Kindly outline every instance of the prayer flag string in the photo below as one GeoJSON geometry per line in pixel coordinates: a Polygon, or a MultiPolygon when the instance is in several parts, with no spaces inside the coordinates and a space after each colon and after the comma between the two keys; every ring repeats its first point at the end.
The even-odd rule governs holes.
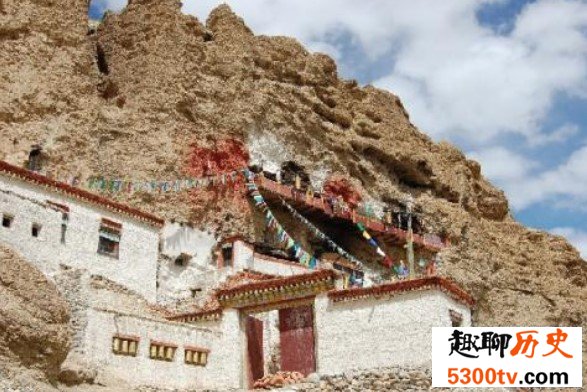
{"type": "Polygon", "coordinates": [[[270,229],[274,234],[279,245],[294,256],[300,263],[312,269],[316,268],[318,264],[318,260],[313,256],[302,248],[301,244],[297,243],[286,231],[280,223],[276,219],[259,191],[257,186],[254,182],[254,177],[249,171],[245,169],[245,178],[247,178],[247,189],[254,203],[255,207],[259,209],[264,214],[266,227],[270,229]]]}
{"type": "Polygon", "coordinates": [[[303,216],[294,208],[284,200],[281,198],[282,205],[299,221],[305,224],[316,237],[324,241],[334,250],[340,255],[344,257],[353,263],[357,265],[362,266],[364,263],[360,261],[356,258],[350,254],[338,245],[303,216]]]}

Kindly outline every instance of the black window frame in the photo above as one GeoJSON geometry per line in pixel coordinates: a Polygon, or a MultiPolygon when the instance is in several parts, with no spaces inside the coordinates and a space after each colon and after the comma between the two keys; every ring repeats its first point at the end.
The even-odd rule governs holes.
{"type": "Polygon", "coordinates": [[[101,223],[99,228],[98,239],[98,246],[97,253],[101,255],[116,259],[120,259],[120,246],[122,234],[122,225],[107,221],[103,219],[101,223]],[[119,237],[115,241],[113,237],[119,237]]]}
{"type": "Polygon", "coordinates": [[[14,223],[14,215],[6,213],[3,213],[2,216],[2,227],[7,229],[11,228],[13,223],[14,223]]]}
{"type": "Polygon", "coordinates": [[[41,233],[42,227],[42,225],[37,223],[33,223],[31,226],[31,236],[35,238],[39,238],[41,233]]]}

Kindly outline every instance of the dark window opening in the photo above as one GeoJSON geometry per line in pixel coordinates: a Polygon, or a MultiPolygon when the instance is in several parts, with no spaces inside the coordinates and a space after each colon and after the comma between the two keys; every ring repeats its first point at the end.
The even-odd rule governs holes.
{"type": "Polygon", "coordinates": [[[193,298],[195,298],[198,294],[202,292],[202,289],[200,288],[192,288],[194,289],[190,289],[192,299],[193,298]]]}
{"type": "Polygon", "coordinates": [[[66,224],[62,224],[61,227],[61,231],[60,242],[61,244],[65,244],[66,242],[66,236],[67,226],[66,224]]]}
{"type": "Polygon", "coordinates": [[[186,266],[189,262],[191,259],[193,257],[185,253],[181,253],[178,257],[176,257],[174,262],[176,266],[186,266]]]}
{"type": "Polygon", "coordinates": [[[98,249],[98,253],[116,258],[120,257],[119,256],[119,242],[110,238],[107,238],[100,234],[98,249]]]}
{"type": "Polygon", "coordinates": [[[68,213],[64,212],[62,215],[61,233],[60,240],[61,244],[65,244],[66,242],[66,238],[67,226],[69,218],[68,213]]]}
{"type": "Polygon", "coordinates": [[[295,162],[291,161],[287,161],[282,164],[281,169],[280,175],[282,183],[286,185],[291,185],[295,186],[300,189],[308,189],[311,185],[310,178],[304,166],[300,165],[295,162]]]}
{"type": "Polygon", "coordinates": [[[100,44],[97,44],[96,55],[98,68],[100,73],[107,75],[109,74],[109,68],[106,60],[106,56],[104,50],[100,44]]]}
{"type": "Polygon", "coordinates": [[[222,249],[223,267],[232,267],[233,263],[233,247],[231,243],[230,245],[226,245],[222,247],[222,249]]]}
{"type": "Polygon", "coordinates": [[[41,229],[41,225],[37,224],[33,224],[31,230],[31,235],[34,237],[39,237],[41,229]]]}
{"type": "Polygon", "coordinates": [[[14,217],[10,215],[4,214],[2,217],[2,226],[6,228],[10,228],[12,224],[14,217]]]}
{"type": "Polygon", "coordinates": [[[100,227],[99,234],[98,253],[115,258],[119,258],[119,247],[121,235],[121,225],[117,223],[110,221],[106,219],[102,219],[102,223],[100,227]]]}
{"type": "Polygon", "coordinates": [[[42,148],[35,144],[29,154],[28,165],[28,170],[33,171],[40,171],[42,168],[42,148]]]}

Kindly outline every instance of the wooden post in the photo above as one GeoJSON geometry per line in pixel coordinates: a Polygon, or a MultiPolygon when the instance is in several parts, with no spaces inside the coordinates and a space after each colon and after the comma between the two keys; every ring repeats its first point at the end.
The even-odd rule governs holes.
{"type": "Polygon", "coordinates": [[[392,215],[390,210],[386,210],[384,216],[384,220],[386,224],[391,225],[392,225],[392,215]]]}
{"type": "Polygon", "coordinates": [[[407,204],[408,220],[407,225],[408,223],[407,246],[407,252],[409,271],[409,275],[410,279],[415,278],[414,252],[413,235],[412,218],[413,220],[413,200],[410,195],[407,204]]]}

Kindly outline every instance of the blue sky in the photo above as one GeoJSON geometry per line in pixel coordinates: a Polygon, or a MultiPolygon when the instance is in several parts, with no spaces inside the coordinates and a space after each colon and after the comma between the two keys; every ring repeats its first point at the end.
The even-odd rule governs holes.
{"type": "MultiPolygon", "coordinates": [[[[328,53],[338,62],[340,76],[389,90],[400,96],[414,123],[436,140],[449,140],[482,164],[484,174],[508,195],[514,216],[524,224],[566,236],[587,257],[587,0],[445,0],[441,1],[417,0],[235,0],[227,2],[257,34],[294,36],[311,50],[328,53]]],[[[212,8],[222,2],[215,0],[184,0],[184,11],[205,19],[212,8]]],[[[92,18],[99,18],[106,9],[121,10],[127,0],[93,0],[90,9],[92,18]]]]}

